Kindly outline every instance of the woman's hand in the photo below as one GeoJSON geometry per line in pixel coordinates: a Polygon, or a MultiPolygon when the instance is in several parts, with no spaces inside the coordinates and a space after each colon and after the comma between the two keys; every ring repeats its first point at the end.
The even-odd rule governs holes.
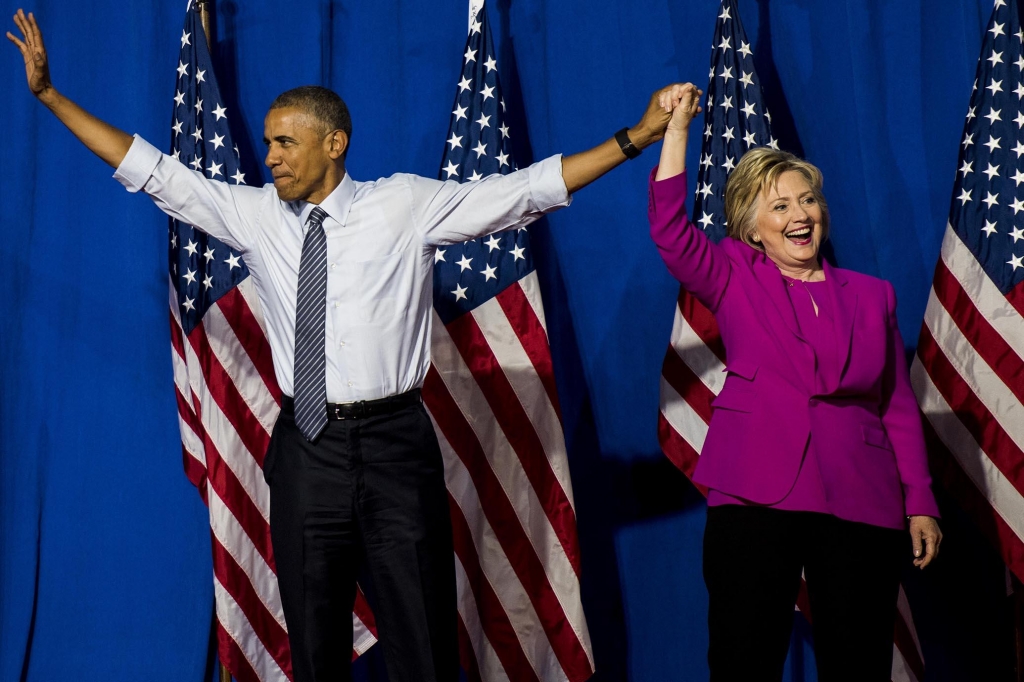
{"type": "Polygon", "coordinates": [[[658,170],[655,179],[659,181],[679,175],[685,171],[685,161],[689,126],[695,116],[702,111],[699,102],[703,92],[690,83],[669,86],[655,94],[658,102],[652,101],[652,107],[657,106],[658,114],[668,117],[658,170]]]}
{"type": "Polygon", "coordinates": [[[922,569],[929,565],[938,555],[942,537],[942,533],[935,518],[928,516],[909,516],[909,529],[911,536],[915,558],[913,562],[915,566],[922,569]]]}
{"type": "Polygon", "coordinates": [[[672,133],[686,133],[693,118],[703,110],[699,103],[703,92],[690,83],[669,86],[658,93],[659,101],[659,106],[671,115],[665,135],[672,133]]]}
{"type": "Polygon", "coordinates": [[[21,40],[8,31],[5,36],[19,48],[24,60],[28,86],[33,95],[40,98],[48,91],[52,89],[48,65],[48,60],[41,33],[32,12],[27,15],[20,8],[13,17],[16,25],[22,34],[21,40]]]}

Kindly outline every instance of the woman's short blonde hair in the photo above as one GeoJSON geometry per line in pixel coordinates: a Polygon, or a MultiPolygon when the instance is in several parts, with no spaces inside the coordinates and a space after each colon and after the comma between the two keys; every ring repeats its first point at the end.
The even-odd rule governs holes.
{"type": "Polygon", "coordinates": [[[757,147],[745,153],[727,180],[724,200],[728,235],[762,251],[764,247],[753,238],[756,233],[756,220],[759,200],[763,192],[776,187],[778,180],[783,173],[794,171],[801,174],[807,181],[822,212],[822,240],[827,239],[829,231],[829,211],[822,191],[823,177],[821,172],[816,166],[789,153],[766,147],[757,147]]]}

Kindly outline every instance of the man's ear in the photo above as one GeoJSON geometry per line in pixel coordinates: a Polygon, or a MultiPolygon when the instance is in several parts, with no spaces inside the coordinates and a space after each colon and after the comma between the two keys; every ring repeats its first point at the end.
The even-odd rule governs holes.
{"type": "Polygon", "coordinates": [[[328,146],[328,154],[332,159],[336,160],[342,157],[347,149],[349,142],[348,134],[341,130],[335,130],[329,134],[326,141],[328,146]]]}

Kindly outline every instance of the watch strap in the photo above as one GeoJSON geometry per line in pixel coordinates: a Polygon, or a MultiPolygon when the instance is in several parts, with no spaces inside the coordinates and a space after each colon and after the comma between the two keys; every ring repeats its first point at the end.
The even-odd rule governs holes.
{"type": "Polygon", "coordinates": [[[634,159],[640,156],[642,150],[638,148],[633,144],[628,135],[628,127],[625,127],[615,133],[614,138],[618,144],[621,150],[628,159],[634,159]]]}

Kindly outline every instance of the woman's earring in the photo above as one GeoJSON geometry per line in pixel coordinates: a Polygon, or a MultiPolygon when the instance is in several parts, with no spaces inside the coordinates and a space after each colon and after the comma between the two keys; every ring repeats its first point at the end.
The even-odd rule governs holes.
{"type": "Polygon", "coordinates": [[[756,234],[752,235],[752,240],[759,243],[761,240],[758,234],[754,233],[756,234]]]}

